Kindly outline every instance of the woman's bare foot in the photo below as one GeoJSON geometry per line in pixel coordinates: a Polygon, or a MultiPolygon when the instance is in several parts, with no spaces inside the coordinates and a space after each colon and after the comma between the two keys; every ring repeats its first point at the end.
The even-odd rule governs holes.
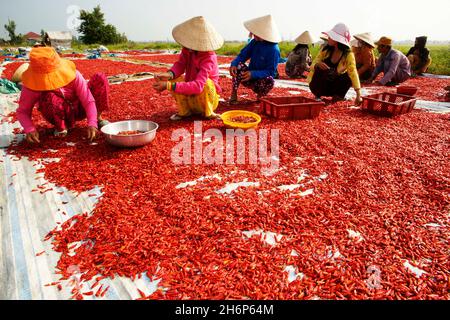
{"type": "Polygon", "coordinates": [[[236,104],[238,101],[237,96],[237,92],[233,91],[231,94],[230,99],[227,101],[231,104],[236,104]]]}
{"type": "Polygon", "coordinates": [[[263,97],[264,99],[264,95],[257,94],[257,96],[256,96],[258,103],[263,97]]]}

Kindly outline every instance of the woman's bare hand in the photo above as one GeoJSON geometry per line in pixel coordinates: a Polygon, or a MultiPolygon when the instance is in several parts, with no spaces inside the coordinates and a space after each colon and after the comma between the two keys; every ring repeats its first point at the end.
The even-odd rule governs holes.
{"type": "Polygon", "coordinates": [[[27,142],[32,143],[40,143],[39,137],[39,133],[36,131],[34,131],[27,134],[26,133],[26,138],[27,142]]]}

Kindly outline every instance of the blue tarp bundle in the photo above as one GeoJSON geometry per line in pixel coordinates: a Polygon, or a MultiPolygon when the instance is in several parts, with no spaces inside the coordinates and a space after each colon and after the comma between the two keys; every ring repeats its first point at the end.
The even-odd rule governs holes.
{"type": "Polygon", "coordinates": [[[5,94],[17,93],[21,91],[20,90],[16,83],[10,81],[6,79],[0,79],[0,93],[5,94]]]}

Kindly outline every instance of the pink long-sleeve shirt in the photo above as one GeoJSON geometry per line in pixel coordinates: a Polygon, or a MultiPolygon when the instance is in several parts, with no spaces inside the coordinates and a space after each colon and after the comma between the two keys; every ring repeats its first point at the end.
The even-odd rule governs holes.
{"type": "MultiPolygon", "coordinates": [[[[88,83],[87,82],[79,71],[77,71],[75,80],[69,84],[62,88],[58,89],[67,100],[71,101],[73,105],[80,103],[85,110],[89,127],[90,126],[97,127],[97,110],[94,97],[88,87],[88,83]]],[[[24,129],[25,134],[36,130],[32,120],[32,110],[38,101],[42,93],[39,91],[34,91],[24,86],[19,101],[19,106],[16,112],[18,120],[24,129]]]]}
{"type": "Polygon", "coordinates": [[[185,82],[177,82],[175,92],[178,93],[188,95],[197,95],[202,92],[208,79],[210,79],[214,82],[217,92],[220,93],[221,89],[218,82],[219,80],[219,70],[216,52],[198,52],[183,48],[178,61],[174,64],[170,70],[174,75],[176,79],[185,73],[185,82]]]}

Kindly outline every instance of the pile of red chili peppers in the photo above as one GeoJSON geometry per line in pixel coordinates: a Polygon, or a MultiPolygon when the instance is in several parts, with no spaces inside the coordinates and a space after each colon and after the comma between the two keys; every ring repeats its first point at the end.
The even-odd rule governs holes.
{"type": "MultiPolygon", "coordinates": [[[[260,165],[174,165],[171,160],[173,129],[186,128],[193,134],[192,121],[172,122],[168,119],[176,109],[174,101],[168,94],[159,94],[152,90],[152,80],[111,86],[111,109],[104,117],[112,121],[131,119],[147,119],[161,124],[156,140],[146,147],[131,150],[113,148],[100,137],[97,146],[83,141],[84,129],[82,123],[64,139],[46,136],[38,147],[24,143],[10,147],[9,153],[36,160],[53,156],[62,160],[45,165],[45,177],[50,181],[81,193],[100,185],[104,194],[92,213],[80,213],[49,233],[54,249],[62,254],[56,269],[63,279],[70,278],[69,266],[77,265],[83,273],[83,280],[122,276],[137,278],[144,272],[152,279],[162,279],[159,289],[148,299],[449,299],[449,195],[450,173],[449,116],[418,111],[395,118],[379,118],[353,108],[348,101],[326,106],[317,120],[279,121],[264,117],[259,129],[280,129],[279,170],[268,176],[260,165]],[[245,232],[253,229],[283,235],[275,245],[269,245],[259,236],[246,236],[245,232]],[[257,182],[254,186],[238,189],[230,194],[216,193],[228,184],[242,181],[257,182]],[[375,288],[368,285],[371,267],[379,268],[379,283],[375,288]],[[298,271],[298,276],[290,282],[285,267],[290,265],[298,271]],[[69,253],[74,242],[83,242],[73,255],[69,253]],[[424,271],[419,277],[408,266],[424,271]],[[189,181],[197,182],[186,187],[178,187],[189,181]],[[50,155],[44,151],[49,149],[59,151],[50,155]]],[[[77,64],[87,76],[99,68],[112,68],[109,72],[126,73],[119,65],[93,60],[77,64]]],[[[231,93],[230,79],[220,78],[224,99],[231,93]]],[[[203,130],[224,127],[221,121],[203,121],[203,130]]],[[[271,95],[285,95],[297,90],[276,88],[271,95]]],[[[94,288],[95,295],[104,295],[105,288],[94,288]]],[[[241,95],[253,97],[247,89],[241,89],[241,95]]],[[[133,64],[132,73],[141,67],[133,64]]],[[[78,292],[74,297],[83,298],[78,292]]]]}
{"type": "MultiPolygon", "coordinates": [[[[134,64],[125,62],[99,59],[93,60],[82,60],[78,59],[73,61],[76,66],[77,70],[81,72],[86,79],[90,79],[95,73],[101,72],[106,74],[106,76],[112,76],[120,74],[126,74],[130,75],[135,73],[146,72],[163,72],[164,68],[145,65],[134,64]]],[[[25,62],[13,62],[6,65],[4,70],[2,76],[10,80],[17,68],[25,62]]]]}
{"type": "Polygon", "coordinates": [[[61,54],[60,56],[63,58],[86,58],[86,54],[77,53],[73,53],[71,54],[61,54]]]}

